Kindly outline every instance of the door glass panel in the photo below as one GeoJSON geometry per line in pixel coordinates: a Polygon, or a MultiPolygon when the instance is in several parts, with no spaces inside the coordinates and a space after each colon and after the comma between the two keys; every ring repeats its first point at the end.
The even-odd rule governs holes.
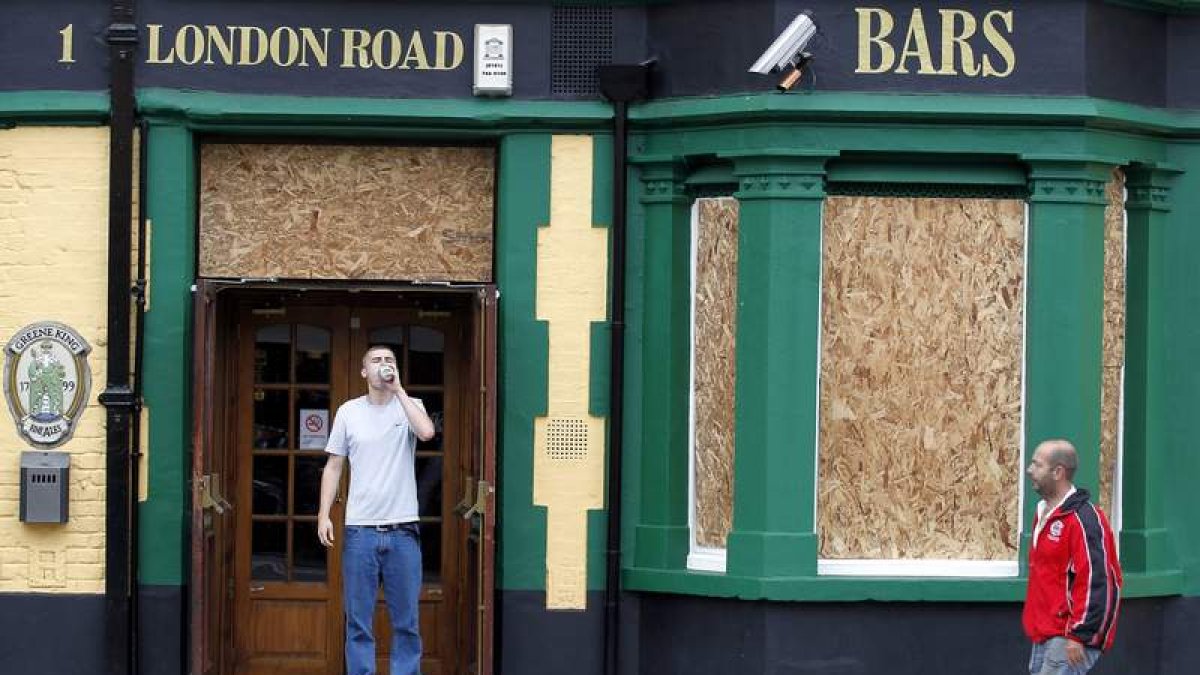
{"type": "Polygon", "coordinates": [[[286,390],[274,390],[256,389],[254,393],[254,448],[288,448],[288,403],[289,395],[286,390]]]}
{"type": "Polygon", "coordinates": [[[434,521],[433,522],[421,520],[420,527],[423,573],[425,583],[441,581],[441,574],[442,526],[440,522],[434,521]]]}
{"type": "Polygon", "coordinates": [[[284,324],[260,328],[257,332],[254,356],[255,383],[285,383],[289,381],[290,369],[289,359],[290,353],[290,325],[284,324]]]}
{"type": "Polygon", "coordinates": [[[330,410],[330,393],[326,390],[301,390],[297,392],[295,417],[299,442],[297,447],[302,450],[324,450],[328,437],[329,429],[333,416],[330,410]]]}
{"type": "Polygon", "coordinates": [[[421,451],[441,451],[443,443],[444,409],[444,403],[443,394],[439,392],[427,392],[410,392],[411,396],[421,400],[435,428],[435,436],[427,441],[418,440],[417,449],[421,451]]]}
{"type": "Polygon", "coordinates": [[[330,379],[330,348],[331,336],[330,331],[318,327],[303,325],[298,325],[296,339],[296,382],[307,384],[328,384],[330,379]]]}
{"type": "MultiPolygon", "coordinates": [[[[393,351],[401,370],[401,381],[407,383],[409,377],[403,372],[404,366],[403,362],[404,326],[390,326],[373,329],[369,332],[369,346],[387,346],[393,351]]],[[[353,358],[360,359],[363,354],[356,354],[353,358]]]]}
{"type": "Polygon", "coordinates": [[[288,503],[288,458],[284,456],[255,456],[253,460],[253,514],[258,515],[283,515],[287,513],[288,503]]]}
{"type": "Polygon", "coordinates": [[[441,455],[417,456],[415,467],[419,508],[419,514],[423,516],[440,516],[442,511],[443,459],[441,455]]]}
{"type": "Polygon", "coordinates": [[[294,507],[294,515],[315,515],[319,509],[319,501],[320,483],[326,459],[325,455],[301,455],[296,458],[295,490],[296,494],[296,499],[294,507]]]}
{"type": "Polygon", "coordinates": [[[317,582],[325,581],[327,577],[327,550],[321,545],[317,536],[316,521],[308,520],[297,520],[293,521],[294,556],[293,581],[317,582]]]}
{"type": "Polygon", "coordinates": [[[406,381],[411,384],[418,384],[439,385],[443,383],[444,351],[444,338],[441,332],[428,327],[412,326],[410,337],[409,364],[409,376],[406,381]]]}
{"type": "Polygon", "coordinates": [[[251,579],[270,581],[276,580],[283,581],[287,579],[286,558],[287,522],[271,522],[255,521],[252,528],[251,557],[251,579]]]}

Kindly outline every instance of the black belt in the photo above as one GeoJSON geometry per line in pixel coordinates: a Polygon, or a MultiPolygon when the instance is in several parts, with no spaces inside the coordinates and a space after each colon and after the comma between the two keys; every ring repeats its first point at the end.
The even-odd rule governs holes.
{"type": "Polygon", "coordinates": [[[357,527],[366,529],[370,529],[381,532],[392,531],[402,529],[413,529],[417,526],[417,522],[407,522],[403,523],[393,523],[374,525],[354,525],[349,527],[357,527]]]}

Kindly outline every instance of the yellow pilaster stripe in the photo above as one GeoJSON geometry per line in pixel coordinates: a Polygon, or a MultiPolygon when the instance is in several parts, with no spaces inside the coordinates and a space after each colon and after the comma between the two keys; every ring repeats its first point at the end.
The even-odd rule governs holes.
{"type": "Polygon", "coordinates": [[[592,227],[593,144],[591,136],[553,136],[551,156],[550,226],[538,230],[537,318],[549,324],[548,387],[548,415],[535,419],[534,478],[534,503],[547,507],[546,601],[548,609],[583,609],[586,605],[587,553],[587,510],[603,508],[605,431],[604,419],[589,414],[591,324],[607,319],[607,229],[592,227]]]}

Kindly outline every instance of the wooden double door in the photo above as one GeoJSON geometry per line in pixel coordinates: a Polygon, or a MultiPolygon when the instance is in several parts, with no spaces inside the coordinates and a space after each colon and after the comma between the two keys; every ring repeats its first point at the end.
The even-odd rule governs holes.
{"type": "MultiPolygon", "coordinates": [[[[338,544],[326,550],[317,539],[316,525],[325,443],[339,404],[366,392],[360,358],[369,346],[388,345],[395,352],[406,391],[423,402],[438,430],[433,440],[417,443],[415,466],[420,516],[423,580],[419,606],[424,675],[461,675],[490,672],[494,458],[492,435],[494,424],[494,290],[485,287],[452,293],[375,294],[227,292],[201,287],[197,293],[210,295],[206,324],[203,298],[197,305],[197,347],[210,372],[198,372],[197,447],[205,448],[195,467],[199,537],[194,537],[193,565],[199,564],[201,589],[193,589],[193,606],[202,605],[203,625],[193,625],[193,672],[208,675],[261,675],[271,673],[338,675],[344,672],[341,547],[347,477],[343,481],[333,515],[338,544]]],[[[387,673],[390,627],[381,593],[375,621],[378,673],[387,673]]]]}

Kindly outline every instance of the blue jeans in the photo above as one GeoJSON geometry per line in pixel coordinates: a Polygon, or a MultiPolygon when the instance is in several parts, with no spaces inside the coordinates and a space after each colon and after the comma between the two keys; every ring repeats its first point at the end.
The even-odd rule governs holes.
{"type": "Polygon", "coordinates": [[[370,526],[349,526],[345,528],[342,559],[346,632],[345,650],[347,675],[374,675],[376,659],[373,620],[378,590],[382,586],[391,623],[390,675],[419,675],[422,648],[418,628],[418,603],[421,585],[422,568],[418,526],[412,522],[393,530],[379,531],[370,526]]]}
{"type": "Polygon", "coordinates": [[[1033,645],[1029,667],[1030,675],[1085,675],[1095,664],[1102,653],[1099,649],[1084,647],[1084,662],[1077,666],[1071,665],[1067,659],[1066,650],[1068,638],[1056,637],[1048,640],[1043,643],[1033,645]]]}

